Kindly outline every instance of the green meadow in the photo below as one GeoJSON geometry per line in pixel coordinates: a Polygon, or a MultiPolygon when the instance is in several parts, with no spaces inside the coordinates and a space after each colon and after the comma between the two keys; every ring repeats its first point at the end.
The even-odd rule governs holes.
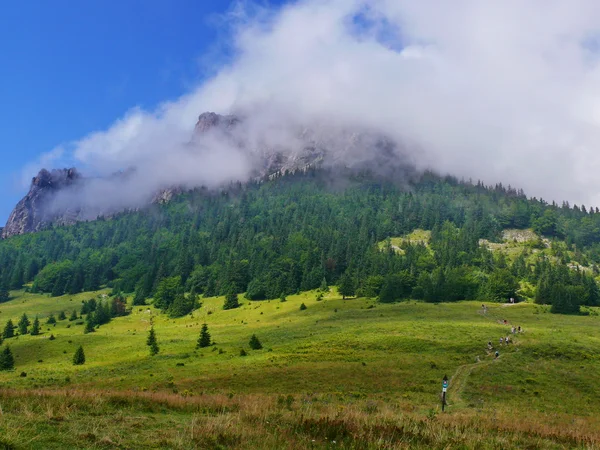
{"type": "Polygon", "coordinates": [[[134,307],[129,315],[117,318],[86,335],[82,319],[46,325],[47,316],[80,309],[82,300],[105,295],[106,291],[53,298],[16,291],[12,300],[0,306],[0,324],[12,319],[15,324],[23,313],[41,319],[42,334],[17,336],[5,340],[15,356],[15,371],[0,372],[0,447],[13,448],[331,448],[439,448],[462,446],[466,448],[501,448],[505,445],[532,448],[595,447],[600,443],[600,387],[596,381],[600,368],[600,315],[591,307],[581,316],[552,315],[547,307],[526,303],[512,305],[490,304],[484,316],[480,301],[433,304],[412,301],[385,305],[364,297],[344,300],[333,290],[318,301],[316,292],[308,292],[278,300],[249,302],[241,297],[241,308],[223,311],[223,297],[202,299],[202,306],[184,318],[170,319],[150,306],[134,307]],[[207,348],[195,349],[202,323],[207,323],[214,344],[207,348]],[[152,323],[161,352],[151,357],[145,342],[152,323]],[[441,412],[441,381],[444,374],[451,378],[446,411],[441,412]],[[86,364],[74,367],[71,359],[79,344],[85,349],[86,364]],[[247,342],[254,333],[263,344],[263,350],[251,350],[247,342]],[[498,360],[486,349],[489,340],[500,353],[498,360]],[[524,330],[514,336],[503,320],[524,330]],[[510,334],[513,343],[499,346],[499,338],[510,334]]]}

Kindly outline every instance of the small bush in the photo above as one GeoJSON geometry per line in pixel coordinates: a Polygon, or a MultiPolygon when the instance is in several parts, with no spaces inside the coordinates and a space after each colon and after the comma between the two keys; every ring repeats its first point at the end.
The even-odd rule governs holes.
{"type": "Polygon", "coordinates": [[[241,350],[240,348],[240,356],[243,357],[247,356],[247,352],[242,348],[241,350]]]}
{"type": "Polygon", "coordinates": [[[250,348],[254,350],[258,350],[263,348],[262,344],[259,340],[255,334],[253,334],[249,342],[249,344],[250,348]]]}

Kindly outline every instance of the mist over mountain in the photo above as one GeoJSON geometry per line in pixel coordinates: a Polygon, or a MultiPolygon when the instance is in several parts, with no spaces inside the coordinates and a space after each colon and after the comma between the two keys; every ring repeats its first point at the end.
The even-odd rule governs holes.
{"type": "Polygon", "coordinates": [[[57,168],[74,164],[84,172],[102,177],[134,166],[138,173],[122,207],[130,204],[128,196],[148,196],[150,191],[179,182],[185,186],[217,185],[235,179],[248,179],[257,167],[252,154],[219,139],[190,144],[194,117],[203,110],[244,117],[244,137],[248,148],[295,148],[299,127],[317,130],[320,123],[352,131],[361,127],[384,134],[405,147],[417,166],[462,177],[518,186],[539,198],[597,205],[600,183],[594,173],[600,162],[596,149],[600,146],[598,111],[600,7],[597,2],[581,0],[573,4],[536,0],[487,4],[467,0],[456,3],[377,0],[302,0],[277,8],[264,8],[251,3],[238,4],[220,23],[228,38],[222,44],[228,56],[205,68],[210,75],[180,98],[166,102],[151,111],[135,107],[109,127],[63,145],[52,161],[57,168]]]}
{"type": "Polygon", "coordinates": [[[257,114],[246,116],[224,115],[208,112],[200,115],[191,138],[173,148],[162,164],[162,171],[158,171],[144,163],[107,176],[83,176],[74,168],[49,171],[43,168],[33,179],[28,193],[11,214],[1,234],[3,238],[40,230],[51,224],[70,224],[84,220],[92,220],[128,209],[136,209],[152,203],[169,201],[173,195],[198,187],[212,189],[221,188],[234,181],[260,180],[290,172],[303,171],[311,167],[339,168],[370,171],[386,178],[395,177],[397,182],[402,182],[408,172],[414,171],[414,166],[405,148],[384,135],[360,126],[350,129],[332,123],[293,124],[287,120],[280,122],[266,122],[257,114]]]}

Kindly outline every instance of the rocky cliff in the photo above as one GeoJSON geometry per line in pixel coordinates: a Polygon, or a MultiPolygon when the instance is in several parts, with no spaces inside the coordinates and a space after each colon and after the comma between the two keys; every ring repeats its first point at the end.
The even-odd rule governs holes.
{"type": "MultiPolygon", "coordinates": [[[[319,166],[361,170],[372,169],[386,175],[397,175],[398,171],[403,171],[403,178],[409,165],[393,141],[375,132],[360,127],[342,128],[320,123],[286,126],[284,132],[280,129],[266,129],[262,122],[232,115],[221,115],[207,111],[199,116],[190,144],[190,151],[196,151],[196,144],[217,137],[220,143],[237,148],[250,161],[251,169],[250,178],[261,180],[276,177],[286,172],[304,171],[311,167],[319,166]]],[[[17,205],[0,234],[2,238],[41,230],[51,224],[67,225],[82,220],[92,220],[102,215],[107,216],[132,207],[132,204],[114,204],[122,190],[128,188],[127,180],[136,175],[136,167],[103,179],[83,178],[74,168],[48,171],[43,169],[33,178],[29,192],[17,205]],[[103,190],[93,189],[100,182],[104,182],[103,190]],[[108,196],[107,189],[113,194],[108,196]]],[[[186,188],[182,186],[164,186],[153,193],[138,198],[134,208],[153,203],[164,203],[188,189],[190,185],[186,188]]]]}
{"type": "Polygon", "coordinates": [[[76,220],[77,212],[66,209],[58,213],[50,210],[49,206],[54,195],[61,190],[78,183],[81,179],[80,174],[73,168],[68,169],[57,169],[50,171],[43,169],[32,180],[29,192],[15,207],[1,233],[1,238],[37,231],[52,223],[58,223],[67,224],[72,223],[76,220]]]}

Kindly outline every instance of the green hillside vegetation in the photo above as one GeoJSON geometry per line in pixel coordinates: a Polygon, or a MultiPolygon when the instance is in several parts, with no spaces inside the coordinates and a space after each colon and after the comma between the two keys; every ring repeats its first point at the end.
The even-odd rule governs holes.
{"type": "Polygon", "coordinates": [[[314,169],[305,174],[289,175],[268,182],[233,186],[217,194],[199,190],[181,196],[169,204],[67,227],[59,227],[31,235],[14,237],[0,243],[0,293],[30,285],[29,290],[59,296],[104,288],[133,295],[138,305],[155,296],[157,306],[174,318],[188,313],[200,298],[244,292],[252,300],[272,299],[317,288],[324,282],[339,286],[343,295],[379,296],[385,284],[401,293],[385,301],[412,298],[435,302],[478,298],[502,302],[517,294],[518,286],[529,285],[536,291],[527,293],[543,304],[558,304],[552,312],[577,313],[580,306],[599,304],[597,285],[590,279],[598,274],[597,263],[600,256],[600,216],[595,209],[565,203],[560,206],[529,198],[519,191],[499,185],[491,187],[425,174],[411,183],[411,190],[365,175],[349,174],[342,190],[331,181],[331,173],[314,169]],[[531,229],[541,238],[516,242],[531,229]],[[508,230],[516,235],[511,242],[502,242],[508,230]],[[514,245],[528,245],[530,251],[525,255],[514,245]],[[393,236],[406,236],[398,242],[393,236]]]}
{"type": "Polygon", "coordinates": [[[145,447],[150,448],[446,448],[456,446],[471,448],[568,448],[600,445],[596,379],[600,363],[598,355],[600,291],[597,282],[600,253],[600,210],[583,206],[550,204],[503,185],[491,187],[427,173],[407,183],[384,182],[366,174],[349,173],[343,181],[320,169],[286,176],[268,182],[234,185],[218,193],[200,189],[180,196],[168,204],[0,241],[0,326],[4,331],[0,377],[0,447],[53,448],[145,447]],[[440,414],[440,383],[446,373],[451,379],[447,413],[440,414]],[[499,344],[499,337],[512,336],[512,344],[499,344]],[[521,326],[525,332],[512,334],[512,326],[521,326]]]}
{"type": "MultiPolygon", "coordinates": [[[[222,448],[329,448],[325,437],[348,447],[376,448],[379,435],[392,447],[406,445],[437,449],[458,442],[475,449],[482,438],[492,447],[507,443],[543,447],[600,444],[599,397],[596,376],[600,367],[597,347],[600,337],[598,308],[585,308],[589,315],[563,316],[549,314],[549,307],[526,303],[507,306],[490,304],[484,316],[480,302],[431,303],[410,301],[386,305],[364,297],[343,300],[334,289],[318,298],[317,290],[288,296],[286,302],[241,300],[240,308],[223,310],[224,297],[205,298],[201,307],[185,317],[173,319],[151,306],[134,307],[129,315],[115,318],[92,333],[83,334],[83,321],[58,320],[56,326],[43,326],[40,336],[23,335],[7,339],[15,359],[15,370],[0,372],[1,440],[18,448],[83,448],[113,444],[128,447],[202,448],[223,439],[222,448]],[[447,416],[441,416],[439,394],[444,373],[451,377],[447,416]],[[160,350],[154,357],[149,354],[145,339],[153,326],[160,350]],[[196,348],[202,324],[206,323],[213,345],[196,348]],[[74,352],[81,346],[85,352],[85,363],[73,365],[74,352]],[[393,428],[371,428],[382,422],[412,429],[400,433],[393,428]],[[253,351],[248,344],[254,334],[264,348],[253,351]],[[488,340],[501,352],[498,360],[487,349],[488,340]],[[498,338],[511,335],[513,343],[499,346],[498,338]],[[511,334],[511,326],[522,326],[523,333],[511,334]],[[576,419],[577,433],[566,426],[576,419]],[[459,431],[467,423],[470,431],[459,431]]],[[[23,315],[45,317],[98,295],[93,293],[55,298],[13,291],[14,298],[0,309],[0,324],[23,315]]]]}

